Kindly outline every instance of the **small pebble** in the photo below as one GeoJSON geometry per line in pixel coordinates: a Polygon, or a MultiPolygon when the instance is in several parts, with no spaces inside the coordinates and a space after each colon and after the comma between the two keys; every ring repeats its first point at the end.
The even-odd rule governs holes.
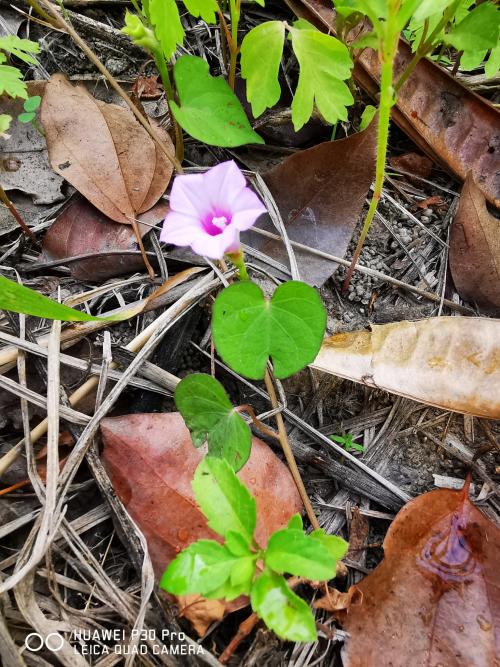
{"type": "Polygon", "coordinates": [[[427,215],[422,215],[420,219],[422,221],[420,222],[428,223],[430,221],[430,217],[427,215]]]}
{"type": "Polygon", "coordinates": [[[423,211],[423,213],[424,215],[429,216],[433,215],[433,210],[429,208],[428,208],[423,211]]]}

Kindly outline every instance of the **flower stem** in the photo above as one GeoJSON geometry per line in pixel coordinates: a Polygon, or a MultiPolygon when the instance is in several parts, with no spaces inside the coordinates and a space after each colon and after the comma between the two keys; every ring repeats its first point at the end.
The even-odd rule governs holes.
{"type": "Polygon", "coordinates": [[[176,157],[179,162],[182,163],[184,156],[184,146],[182,130],[176,120],[172,111],[171,102],[175,100],[174,92],[169,72],[163,54],[159,51],[152,53],[163,84],[168,104],[170,117],[175,134],[176,153],[176,157]]]}
{"type": "Polygon", "coordinates": [[[243,252],[241,248],[237,251],[232,253],[227,253],[228,257],[238,270],[238,276],[239,280],[246,281],[250,280],[250,279],[244,260],[243,252]]]}

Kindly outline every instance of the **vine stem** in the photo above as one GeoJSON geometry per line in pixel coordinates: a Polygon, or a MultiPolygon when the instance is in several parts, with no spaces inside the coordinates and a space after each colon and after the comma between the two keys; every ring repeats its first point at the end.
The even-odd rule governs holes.
{"type": "Polygon", "coordinates": [[[342,287],[342,292],[346,292],[348,288],[365,240],[379,203],[385,176],[385,167],[389,133],[390,111],[393,104],[394,92],[392,85],[393,69],[393,58],[384,58],[381,70],[381,93],[379,109],[376,165],[374,192],[369,207],[353,256],[352,260],[342,287]]]}
{"type": "Polygon", "coordinates": [[[238,28],[241,12],[241,0],[230,0],[231,30],[231,39],[228,43],[230,51],[230,61],[228,81],[230,87],[234,92],[235,84],[237,57],[239,52],[238,41],[238,28]]]}
{"type": "MultiPolygon", "coordinates": [[[[314,529],[320,529],[320,526],[309,498],[288,439],[284,422],[281,412],[279,410],[275,416],[278,429],[278,437],[288,465],[300,495],[310,522],[314,529]]],[[[273,381],[270,372],[266,370],[264,380],[271,404],[274,409],[279,409],[279,405],[273,381]]]]}
{"type": "Polygon", "coordinates": [[[9,210],[14,218],[21,228],[23,233],[27,236],[31,238],[36,241],[36,238],[34,234],[28,227],[14,205],[0,184],[0,200],[9,210]]]}

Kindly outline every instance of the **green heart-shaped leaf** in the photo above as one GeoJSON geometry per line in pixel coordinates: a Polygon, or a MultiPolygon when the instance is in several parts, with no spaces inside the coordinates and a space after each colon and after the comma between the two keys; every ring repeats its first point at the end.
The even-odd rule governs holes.
{"type": "Polygon", "coordinates": [[[252,379],[264,378],[268,357],[272,359],[275,375],[279,378],[285,378],[300,370],[315,359],[321,345],[326,324],[326,312],[316,290],[302,282],[290,281],[278,286],[270,301],[266,300],[260,287],[250,282],[242,282],[231,285],[220,293],[213,306],[212,329],[215,346],[219,355],[235,372],[252,379]]]}
{"type": "Polygon", "coordinates": [[[239,470],[246,462],[250,454],[251,442],[251,432],[248,426],[242,418],[235,410],[221,384],[209,375],[205,374],[193,374],[184,378],[177,386],[174,396],[176,406],[182,415],[191,433],[194,445],[198,447],[207,441],[210,456],[226,459],[235,470],[239,470]]]}

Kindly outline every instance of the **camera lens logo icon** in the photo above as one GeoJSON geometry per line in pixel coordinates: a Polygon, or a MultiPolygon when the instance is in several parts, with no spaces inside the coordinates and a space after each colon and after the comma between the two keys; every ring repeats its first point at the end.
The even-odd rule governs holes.
{"type": "Polygon", "coordinates": [[[64,638],[59,633],[55,632],[49,633],[45,638],[39,633],[34,632],[27,635],[24,643],[26,649],[32,652],[40,652],[44,647],[53,652],[57,652],[61,650],[64,645],[64,638]]]}

